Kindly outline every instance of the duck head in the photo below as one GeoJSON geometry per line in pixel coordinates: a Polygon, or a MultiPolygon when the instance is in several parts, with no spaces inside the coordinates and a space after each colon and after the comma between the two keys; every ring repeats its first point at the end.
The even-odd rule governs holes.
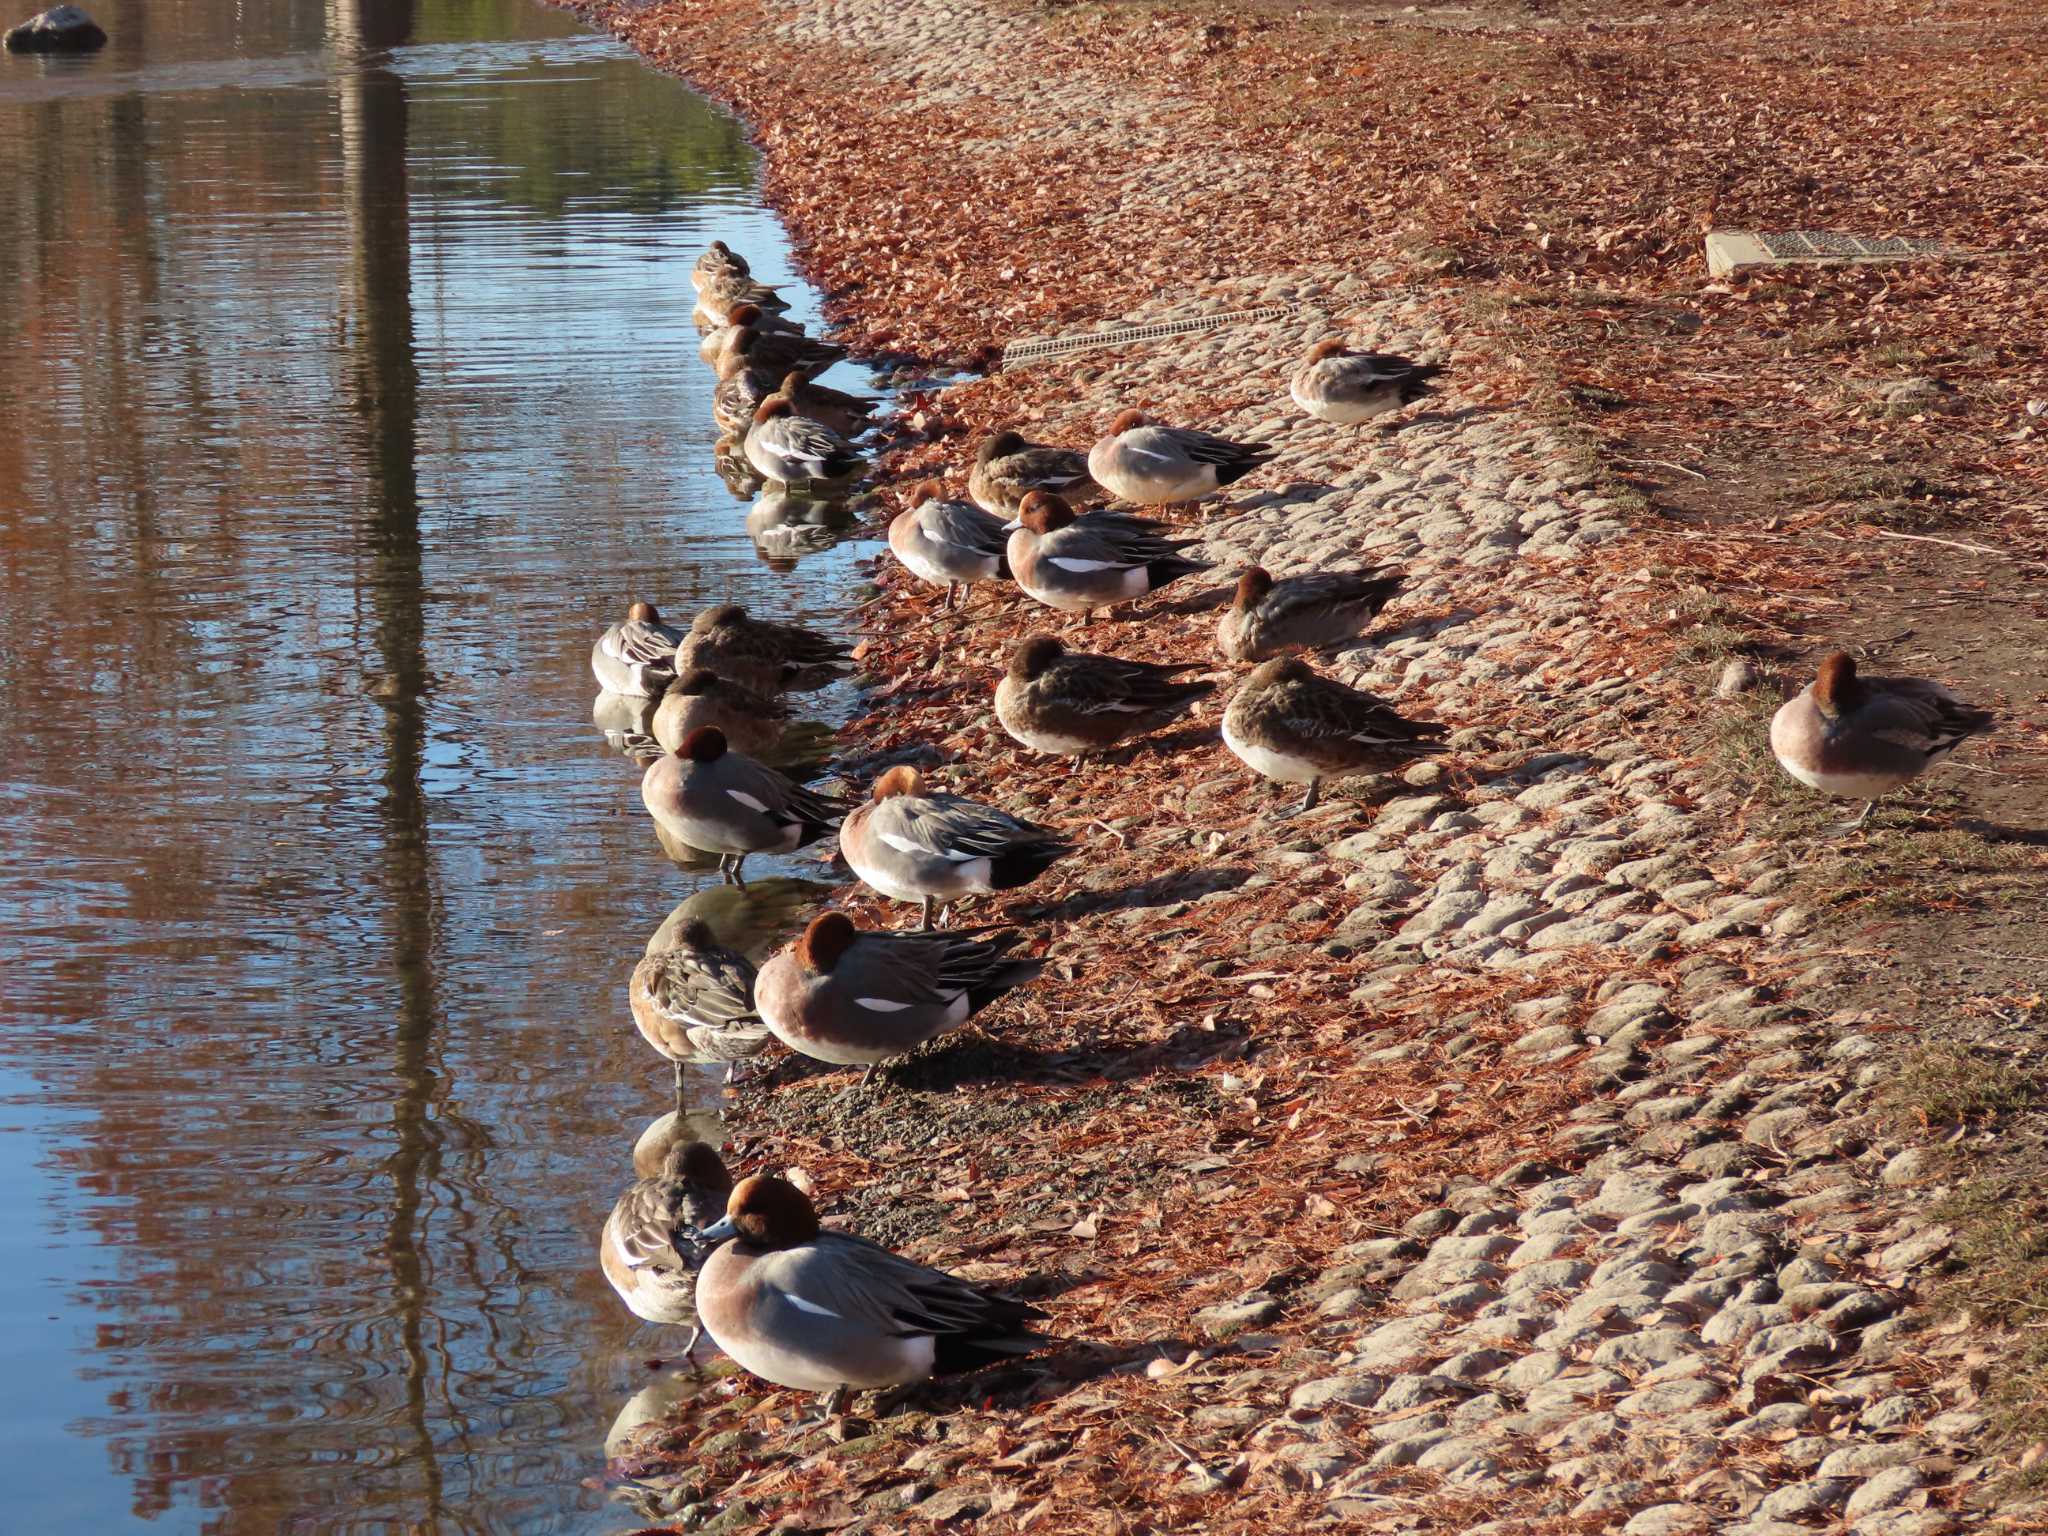
{"type": "Polygon", "coordinates": [[[744,608],[736,604],[722,604],[701,611],[692,621],[692,631],[701,635],[727,625],[744,623],[747,617],[744,608]]]}
{"type": "Polygon", "coordinates": [[[797,962],[808,973],[828,975],[857,937],[859,931],[848,916],[841,912],[827,912],[813,919],[795,945],[797,962]]]}
{"type": "Polygon", "coordinates": [[[707,1241],[735,1237],[750,1246],[767,1250],[800,1246],[815,1240],[820,1230],[815,1209],[803,1193],[787,1181],[770,1176],[755,1175],[744,1180],[731,1191],[725,1219],[701,1233],[707,1241]]]}
{"type": "Polygon", "coordinates": [[[915,796],[921,793],[923,786],[922,774],[915,767],[908,765],[899,765],[888,770],[875,781],[871,793],[874,800],[879,801],[898,796],[915,796]]]}
{"type": "Polygon", "coordinates": [[[628,621],[653,625],[661,622],[660,615],[655,605],[645,601],[638,601],[629,606],[628,621]]]}
{"type": "Polygon", "coordinates": [[[748,302],[737,305],[728,312],[727,320],[730,325],[743,329],[752,326],[762,318],[763,312],[758,305],[748,302]]]}
{"type": "Polygon", "coordinates": [[[753,420],[757,425],[778,416],[793,414],[793,406],[789,397],[781,393],[774,393],[763,399],[754,411],[753,420]]]}
{"type": "Polygon", "coordinates": [[[1341,340],[1327,339],[1313,346],[1305,358],[1305,364],[1311,365],[1330,357],[1349,355],[1348,350],[1341,340]]]}
{"type": "Polygon", "coordinates": [[[1112,422],[1109,435],[1113,437],[1121,435],[1136,428],[1146,425],[1146,418],[1142,412],[1135,409],[1126,409],[1118,414],[1112,422]]]}
{"type": "Polygon", "coordinates": [[[1042,673],[1064,654],[1064,646],[1057,637],[1047,634],[1036,634],[1025,639],[1013,650],[1008,669],[1009,677],[1021,682],[1028,682],[1042,673]]]}
{"type": "Polygon", "coordinates": [[[906,502],[906,507],[913,510],[922,506],[927,502],[944,496],[945,487],[939,479],[927,479],[915,485],[910,489],[906,502]]]}
{"type": "Polygon", "coordinates": [[[1299,657],[1290,655],[1276,658],[1264,662],[1248,674],[1242,687],[1247,690],[1268,688],[1282,684],[1315,681],[1317,674],[1299,657]]]}
{"type": "Polygon", "coordinates": [[[1251,566],[1240,575],[1236,586],[1233,606],[1240,610],[1248,609],[1263,599],[1273,586],[1273,579],[1263,567],[1251,566]]]}
{"type": "Polygon", "coordinates": [[[671,691],[686,696],[694,697],[710,692],[718,682],[716,674],[706,667],[697,667],[680,677],[671,687],[671,691]]]}
{"type": "Polygon", "coordinates": [[[1071,524],[1077,520],[1069,504],[1063,498],[1040,489],[1026,494],[1021,503],[1018,517],[1012,526],[1026,528],[1042,535],[1071,524]]]}
{"type": "Polygon", "coordinates": [[[683,741],[679,755],[694,763],[703,764],[713,763],[726,754],[728,747],[727,741],[722,731],[715,727],[703,727],[694,731],[683,741]]]}
{"type": "Polygon", "coordinates": [[[1854,708],[1860,700],[1861,690],[1853,658],[1846,653],[1838,652],[1827,656],[1820,665],[1814,688],[1815,701],[1823,716],[1833,719],[1854,708]]]}
{"type": "Polygon", "coordinates": [[[681,932],[682,947],[690,950],[704,951],[720,948],[715,932],[707,921],[701,918],[692,918],[684,926],[681,932]]]}
{"type": "Polygon", "coordinates": [[[1026,447],[1025,439],[1015,430],[1005,429],[984,441],[977,453],[977,465],[984,467],[994,460],[1020,451],[1026,447]]]}

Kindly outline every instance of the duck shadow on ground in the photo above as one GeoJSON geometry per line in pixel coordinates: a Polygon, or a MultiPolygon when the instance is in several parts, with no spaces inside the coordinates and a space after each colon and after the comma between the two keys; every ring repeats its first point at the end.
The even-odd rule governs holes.
{"type": "Polygon", "coordinates": [[[1254,870],[1239,866],[1215,866],[1174,872],[1131,885],[1101,890],[1081,890],[1052,905],[1013,908],[1004,915],[1031,922],[1068,921],[1108,912],[1168,906],[1181,901],[1192,901],[1213,893],[1237,889],[1250,879],[1254,870]]]}
{"type": "Polygon", "coordinates": [[[2048,847],[2048,827],[2022,827],[1995,822],[1979,817],[1961,817],[1955,823],[1960,829],[1970,832],[1987,843],[2039,847],[2048,847]]]}
{"type": "Polygon", "coordinates": [[[1428,410],[1404,419],[1393,430],[1425,424],[1456,424],[1475,419],[1508,414],[1519,408],[1521,401],[1504,404],[1474,404],[1448,410],[1428,410]]]}
{"type": "Polygon", "coordinates": [[[991,1083],[1075,1083],[1097,1081],[1125,1081],[1159,1071],[1189,1072],[1216,1058],[1242,1054],[1245,1044],[1242,1032],[1233,1027],[1203,1028],[1190,1024],[1178,1027],[1165,1039],[1110,1043],[1087,1049],[1047,1051],[988,1036],[957,1038],[936,1044],[891,1065],[878,1074],[878,1084],[911,1092],[950,1094],[991,1083]]]}

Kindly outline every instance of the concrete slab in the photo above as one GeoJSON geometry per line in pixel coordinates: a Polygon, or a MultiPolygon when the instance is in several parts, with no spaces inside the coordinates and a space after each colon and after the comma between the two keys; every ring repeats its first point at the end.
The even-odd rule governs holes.
{"type": "Polygon", "coordinates": [[[1940,240],[1900,237],[1863,236],[1823,231],[1763,232],[1759,231],[1715,230],[1704,237],[1709,274],[1719,277],[1744,267],[1801,264],[1848,264],[1931,258],[1964,259],[1972,253],[1940,240]]]}

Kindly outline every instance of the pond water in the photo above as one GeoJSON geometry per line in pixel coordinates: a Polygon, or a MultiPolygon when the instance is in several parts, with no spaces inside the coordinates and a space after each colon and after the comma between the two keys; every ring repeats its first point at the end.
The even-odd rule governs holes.
{"type": "Polygon", "coordinates": [[[607,1425],[677,1341],[631,1319],[595,1267],[595,1241],[641,1128],[668,1105],[668,1072],[631,1030],[624,982],[653,927],[702,880],[665,861],[639,806],[635,774],[593,726],[589,642],[638,595],[677,609],[732,598],[773,616],[843,624],[857,546],[769,565],[711,463],[710,374],[697,359],[687,273],[705,242],[722,234],[771,281],[790,274],[739,126],[610,42],[526,1],[100,0],[110,47],[86,60],[0,58],[0,960],[0,1484],[16,1531],[551,1531],[637,1524],[596,1487],[607,1425]]]}

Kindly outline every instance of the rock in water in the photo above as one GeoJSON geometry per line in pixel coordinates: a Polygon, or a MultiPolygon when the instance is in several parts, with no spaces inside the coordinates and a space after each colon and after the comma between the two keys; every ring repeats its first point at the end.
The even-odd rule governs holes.
{"type": "Polygon", "coordinates": [[[9,30],[5,37],[5,47],[12,52],[89,52],[104,46],[108,35],[78,6],[66,4],[54,7],[9,30]]]}

